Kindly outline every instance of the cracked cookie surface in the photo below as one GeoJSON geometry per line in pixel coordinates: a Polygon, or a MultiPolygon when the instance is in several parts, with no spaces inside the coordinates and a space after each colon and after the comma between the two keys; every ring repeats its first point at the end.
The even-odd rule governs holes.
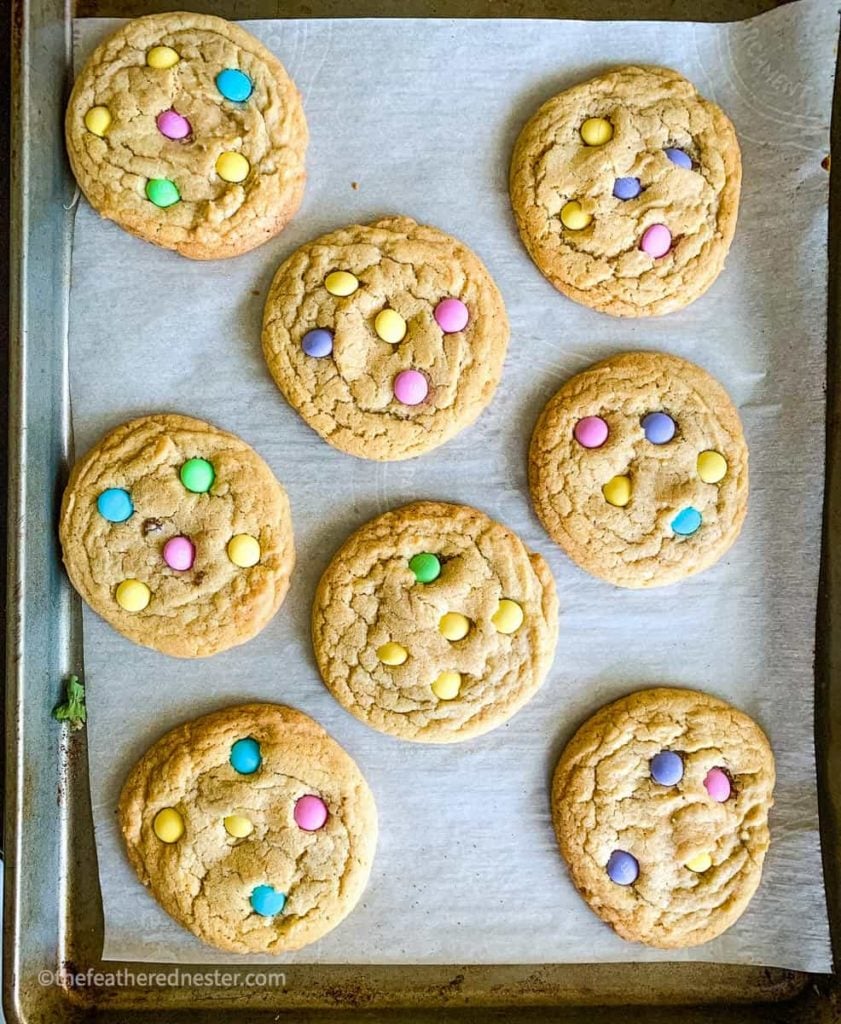
{"type": "Polygon", "coordinates": [[[492,398],[500,376],[510,333],[502,297],[484,265],[465,245],[448,235],[404,217],[392,217],[365,226],[355,225],[330,233],[300,248],[279,269],[271,286],[264,313],[263,346],[266,361],[279,389],[304,420],[333,446],[352,455],[379,460],[411,458],[442,444],[472,422],[492,398]],[[378,316],[386,310],[398,327],[390,343],[378,333],[378,316]],[[331,294],[324,282],[335,273],[344,274],[347,294],[331,294]],[[308,336],[318,331],[320,355],[307,354],[308,336]],[[404,395],[400,379],[421,388],[416,395],[404,395]],[[441,303],[446,302],[454,316],[442,316],[441,303]]]}
{"type": "Polygon", "coordinates": [[[738,413],[721,385],[700,367],[674,356],[651,352],[632,352],[610,358],[571,378],[546,405],[534,429],[529,452],[529,484],[535,510],[552,538],[585,570],[618,586],[636,588],[667,585],[710,566],[727,551],[739,535],[748,503],[748,452],[738,413]],[[606,437],[600,445],[588,448],[575,437],[583,422],[600,426],[606,437]],[[674,435],[670,440],[648,440],[652,429],[643,425],[650,414],[659,414],[674,435]],[[626,492],[617,499],[609,489],[618,484],[626,492]]]}
{"type": "Polygon", "coordinates": [[[286,595],[295,559],[289,499],[267,465],[245,442],[202,421],[178,415],[153,415],[127,422],[111,432],[75,464],[61,504],[60,535],[65,565],[74,587],[95,612],[132,641],[178,657],[206,657],[251,639],[272,619],[286,595]],[[183,481],[184,466],[190,462],[209,477],[197,484],[205,490],[190,491],[183,481]],[[191,564],[180,569],[167,544],[176,538],[191,564]],[[246,548],[246,559],[231,545],[233,540],[246,548]],[[110,498],[118,504],[116,513],[104,502],[110,498]],[[129,581],[127,597],[118,588],[129,581]]]}
{"type": "Polygon", "coordinates": [[[468,739],[501,725],[535,694],[552,664],[558,633],[558,604],[553,577],[541,556],[528,550],[514,533],[474,508],[438,502],[418,502],[386,513],[358,529],[337,552],[320,580],[313,607],[312,630],[315,655],[325,684],[346,709],[372,727],[403,739],[444,743],[468,739]]]}
{"type": "Polygon", "coordinates": [[[98,47],[76,80],[66,113],[66,145],[74,174],[87,199],[100,214],[137,236],[194,259],[217,259],[245,252],[275,236],[295,213],[303,197],[308,131],[298,91],[280,62],[260,42],[238,26],[215,16],[180,12],[142,17],[126,24],[98,47]],[[251,82],[251,92],[242,101],[225,98],[217,84],[217,75],[229,69],[243,74],[238,83],[251,82]],[[155,180],[174,184],[180,199],[162,209],[149,198],[146,187],[155,180]],[[221,154],[233,154],[234,173],[216,166],[221,154]],[[155,50],[164,54],[160,62],[172,66],[152,67],[147,62],[155,50]],[[171,118],[174,111],[175,129],[160,121],[161,114],[171,118]],[[98,121],[85,122],[90,111],[101,111],[98,121]]]}
{"type": "Polygon", "coordinates": [[[314,720],[295,710],[274,704],[251,704],[224,709],[181,725],[155,743],[128,775],[119,800],[119,819],[129,859],[141,881],[170,915],[209,945],[233,952],[278,954],[305,946],[329,932],[353,909],[366,885],[377,842],[377,814],[373,797],[355,762],[314,720]],[[253,759],[244,765],[231,750],[242,740],[252,741],[253,759]],[[274,906],[268,906],[253,894],[265,886],[275,894],[274,906]],[[301,811],[309,801],[320,808],[316,819],[301,811]]]}
{"type": "Polygon", "coordinates": [[[546,102],[525,126],[515,146],[510,173],[511,201],[523,242],[536,265],[558,290],[580,303],[616,316],[658,315],[680,309],[699,297],[720,274],[735,231],[741,182],[741,156],[732,123],[716,105],[699,96],[691,82],[665,67],[622,67],[573,87],[546,102]],[[655,225],[666,227],[670,244],[666,253],[655,257],[641,248],[646,232],[655,225]],[[604,134],[586,145],[580,130],[589,119],[598,119],[604,134]],[[569,227],[561,218],[567,203],[580,204],[580,209],[573,207],[569,227]]]}
{"type": "Polygon", "coordinates": [[[624,938],[667,949],[693,946],[714,938],[737,921],[758,887],[769,840],[768,815],[772,805],[775,774],[773,755],[763,731],[746,715],[721,700],[693,690],[661,688],[636,692],[601,709],[579,729],[559,759],[552,786],[552,814],[559,845],[576,887],[594,911],[624,938]],[[678,755],[678,769],[669,777],[661,774],[654,759],[665,752],[678,755]],[[629,855],[637,865],[619,881],[613,880],[617,852],[629,855]]]}

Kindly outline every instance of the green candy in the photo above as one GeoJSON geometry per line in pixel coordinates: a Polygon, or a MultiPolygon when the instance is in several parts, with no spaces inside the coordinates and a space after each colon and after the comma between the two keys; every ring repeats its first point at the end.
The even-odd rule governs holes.
{"type": "Polygon", "coordinates": [[[181,198],[178,188],[174,182],[168,179],[151,179],[147,182],[145,191],[148,199],[157,206],[162,208],[166,208],[179,202],[181,198]]]}
{"type": "Polygon", "coordinates": [[[424,552],[413,556],[409,562],[409,567],[415,575],[416,582],[423,583],[429,583],[437,579],[441,572],[441,563],[436,555],[424,552]]]}
{"type": "Polygon", "coordinates": [[[204,459],[198,458],[192,458],[183,464],[180,471],[180,479],[186,489],[195,493],[204,493],[210,490],[215,478],[215,472],[211,463],[204,459]]]}

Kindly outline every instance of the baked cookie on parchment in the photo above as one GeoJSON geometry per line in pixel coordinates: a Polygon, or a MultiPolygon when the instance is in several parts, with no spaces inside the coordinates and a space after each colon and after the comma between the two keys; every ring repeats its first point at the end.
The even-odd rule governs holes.
{"type": "Polygon", "coordinates": [[[740,917],[758,887],[769,840],[768,815],[773,802],[775,771],[773,755],[764,733],[748,716],[720,699],[692,690],[659,688],[636,692],[601,709],[580,728],[562,754],[555,771],[551,797],[553,821],[561,851],[576,886],[591,908],[623,938],[666,949],[693,946],[717,937],[740,917]]]}
{"type": "Polygon", "coordinates": [[[737,410],[720,384],[699,366],[674,356],[655,352],[627,352],[599,363],[569,380],[546,405],[534,429],[529,452],[529,484],[535,510],[551,537],[585,570],[618,586],[640,589],[672,583],[712,565],[732,546],[741,529],[748,503],[748,451],[737,410]]]}
{"type": "Polygon", "coordinates": [[[464,244],[434,228],[421,226],[407,217],[391,217],[371,224],[345,227],[302,246],[279,268],[270,289],[264,313],[263,350],[273,378],[291,406],[330,444],[346,453],[374,460],[403,460],[433,449],[473,422],[493,396],[501,373],[510,331],[502,297],[484,265],[464,244]]]}
{"type": "Polygon", "coordinates": [[[543,681],[553,660],[558,632],[558,604],[553,577],[541,556],[529,551],[515,534],[474,508],[426,500],[395,509],[363,525],[341,547],[322,576],[313,604],[312,629],[315,656],[326,686],[347,710],[374,728],[400,738],[424,742],[450,743],[471,738],[501,725],[531,698],[543,681]]]}
{"type": "Polygon", "coordinates": [[[95,50],[74,84],[66,115],[66,142],[71,166],[82,191],[96,211],[137,236],[197,260],[232,257],[258,246],[277,234],[297,211],[303,195],[308,131],[298,91],[280,62],[260,42],[236,24],[205,14],[175,12],[142,17],[125,24],[95,50]]]}
{"type": "Polygon", "coordinates": [[[510,172],[511,201],[523,242],[536,265],[558,290],[580,303],[611,315],[635,317],[668,313],[688,305],[706,291],[721,271],[735,231],[741,183],[740,149],[733,125],[719,108],[699,95],[693,85],[675,71],[658,67],[621,67],[575,86],[547,101],[524,127],[515,147],[510,172]]]}
{"type": "Polygon", "coordinates": [[[170,915],[206,943],[236,953],[282,953],[300,948],[325,935],[352,911],[366,885],[377,842],[377,815],[373,796],[355,762],[314,720],[296,710],[273,704],[250,704],[221,710],[178,726],[155,743],[128,775],[119,800],[119,818],[128,856],[141,881],[170,915]]]}
{"type": "Polygon", "coordinates": [[[179,415],[154,415],[132,420],[116,428],[75,464],[63,497],[60,518],[60,535],[65,566],[75,588],[94,611],[132,641],[178,657],[204,657],[250,640],[272,619],[286,595],[295,560],[289,499],[265,462],[243,441],[204,422],[179,415]]]}

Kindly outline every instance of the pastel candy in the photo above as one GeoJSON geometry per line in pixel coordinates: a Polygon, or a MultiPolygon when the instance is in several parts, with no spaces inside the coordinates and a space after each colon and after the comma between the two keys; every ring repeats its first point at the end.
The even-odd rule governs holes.
{"type": "Polygon", "coordinates": [[[439,700],[454,700],[459,694],[461,686],[461,675],[455,671],[444,671],[438,675],[431,685],[432,691],[439,700]]]}
{"type": "Polygon", "coordinates": [[[603,145],[611,140],[614,132],[612,124],[608,120],[598,117],[593,117],[584,121],[580,129],[580,134],[585,144],[589,146],[599,146],[603,145]]]}
{"type": "Polygon", "coordinates": [[[676,423],[668,414],[661,412],[653,412],[646,415],[641,422],[647,440],[651,443],[658,445],[665,444],[672,440],[676,432],[676,423]]]}
{"type": "Polygon", "coordinates": [[[193,567],[195,556],[195,548],[193,544],[186,536],[176,536],[167,541],[163,549],[163,557],[166,564],[171,568],[177,571],[186,571],[193,567]]]}
{"type": "Polygon", "coordinates": [[[230,753],[230,764],[238,774],[249,775],[257,771],[262,762],[261,750],[258,741],[251,737],[247,737],[233,742],[230,753]]]}
{"type": "Polygon", "coordinates": [[[249,76],[237,69],[228,69],[222,71],[216,76],[215,83],[219,91],[225,99],[235,102],[243,102],[249,98],[253,90],[253,84],[249,76]]]}
{"type": "Polygon", "coordinates": [[[322,799],[315,795],[304,795],[296,801],[293,814],[295,821],[302,830],[312,832],[321,829],[327,821],[328,813],[328,808],[322,799]]]}
{"type": "Polygon", "coordinates": [[[669,147],[664,149],[664,153],[672,163],[682,168],[692,170],[692,161],[690,156],[684,151],[678,148],[669,147]]]}
{"type": "Polygon", "coordinates": [[[169,179],[150,179],[147,183],[145,189],[147,198],[155,205],[160,208],[167,208],[178,203],[181,198],[179,189],[174,182],[169,179]]]}
{"type": "Polygon", "coordinates": [[[259,885],[253,889],[250,899],[252,909],[259,915],[265,917],[273,917],[282,912],[286,902],[286,896],[283,892],[279,891],[268,885],[259,885]]]}
{"type": "Polygon", "coordinates": [[[702,523],[702,515],[698,510],[690,506],[681,510],[673,519],[671,523],[671,527],[674,533],[681,536],[689,536],[695,533],[700,527],[702,523]]]}
{"type": "Polygon", "coordinates": [[[216,172],[222,180],[231,183],[240,183],[246,179],[250,171],[249,161],[239,152],[228,151],[220,154],[215,163],[216,172]]]}
{"type": "Polygon", "coordinates": [[[248,534],[239,534],[231,538],[226,548],[228,557],[233,564],[241,568],[251,568],[259,563],[261,556],[260,544],[257,539],[248,534]]]}
{"type": "Polygon", "coordinates": [[[380,311],[377,315],[374,323],[375,331],[380,339],[390,344],[398,344],[406,336],[407,326],[405,319],[395,310],[387,308],[380,311]]]}
{"type": "Polygon", "coordinates": [[[685,867],[694,872],[698,873],[702,873],[708,870],[712,865],[712,858],[708,852],[702,852],[688,859],[685,863],[685,867]]]}
{"type": "Polygon", "coordinates": [[[654,258],[660,258],[668,253],[672,244],[672,237],[668,227],[662,224],[655,224],[647,228],[642,237],[640,247],[645,253],[654,258]]]}
{"type": "Polygon", "coordinates": [[[639,873],[639,866],[637,860],[628,852],[621,850],[614,850],[609,857],[607,864],[607,872],[609,877],[614,883],[622,885],[631,885],[637,880],[639,873]]]}
{"type": "Polygon", "coordinates": [[[491,619],[496,631],[504,635],[509,635],[515,633],[523,623],[524,615],[522,608],[518,603],[510,599],[503,599],[499,601],[498,607],[491,619]]]}
{"type": "Polygon", "coordinates": [[[699,454],[697,461],[697,471],[700,478],[705,483],[714,484],[719,482],[725,477],[728,467],[726,460],[718,451],[708,450],[699,454]]]}
{"type": "Polygon", "coordinates": [[[439,620],[439,631],[448,641],[455,642],[460,640],[467,636],[470,629],[470,621],[467,617],[460,613],[454,612],[448,612],[439,620]]]}
{"type": "Polygon", "coordinates": [[[425,375],[416,370],[410,369],[400,372],[395,378],[393,387],[395,398],[404,405],[414,406],[422,403],[428,394],[428,383],[425,375]]]}
{"type": "Polygon", "coordinates": [[[380,662],[388,666],[398,666],[404,664],[408,657],[408,652],[404,647],[395,642],[387,642],[379,647],[376,652],[378,658],[380,662]]]}
{"type": "Polygon", "coordinates": [[[649,767],[652,779],[658,784],[664,786],[672,786],[681,781],[684,772],[683,759],[675,751],[660,751],[651,759],[649,767]]]}
{"type": "Polygon", "coordinates": [[[157,127],[161,134],[167,138],[173,140],[182,140],[191,135],[191,126],[188,120],[174,110],[170,109],[159,114],[156,120],[157,127]]]}
{"type": "Polygon", "coordinates": [[[625,507],[630,502],[632,491],[631,481],[629,477],[623,475],[613,476],[603,487],[602,490],[605,500],[610,504],[617,507],[625,507]]]}
{"type": "Polygon", "coordinates": [[[469,320],[469,312],[467,306],[459,299],[452,297],[448,297],[437,304],[434,311],[434,318],[444,333],[456,333],[464,330],[469,320]]]}
{"type": "Polygon", "coordinates": [[[211,463],[203,458],[191,458],[184,463],[180,470],[180,479],[186,489],[194,493],[206,493],[213,484],[215,477],[215,472],[211,463]]]}
{"type": "Polygon", "coordinates": [[[423,583],[429,583],[437,579],[441,572],[441,563],[437,556],[431,553],[426,552],[422,552],[413,556],[409,562],[409,566],[415,577],[416,582],[423,583]]]}
{"type": "Polygon", "coordinates": [[[185,828],[183,819],[179,811],[171,807],[161,809],[156,815],[153,822],[153,829],[158,839],[167,844],[172,844],[178,841],[184,833],[185,828]]]}
{"type": "Polygon", "coordinates": [[[359,281],[354,275],[346,271],[333,271],[325,278],[324,283],[325,287],[330,294],[339,297],[346,297],[354,293],[359,288],[359,281]]]}
{"type": "Polygon", "coordinates": [[[122,581],[116,588],[115,597],[118,604],[123,610],[134,613],[144,610],[150,602],[151,594],[149,587],[144,583],[135,579],[131,578],[122,581]]]}
{"type": "Polygon", "coordinates": [[[615,198],[626,201],[636,198],[642,191],[640,180],[635,177],[623,177],[616,179],[614,183],[613,194],[615,198]]]}
{"type": "Polygon", "coordinates": [[[96,106],[89,109],[84,116],[84,121],[86,129],[93,134],[99,137],[104,137],[110,125],[112,120],[110,112],[106,106],[96,106]]]}
{"type": "Polygon", "coordinates": [[[99,494],[97,501],[97,510],[106,520],[116,523],[121,523],[127,520],[134,512],[133,502],[128,492],[120,488],[109,488],[99,494]]]}
{"type": "Polygon", "coordinates": [[[581,230],[587,227],[592,221],[592,215],[584,211],[581,205],[578,201],[573,200],[566,203],[561,209],[560,218],[564,226],[571,230],[581,230]]]}
{"type": "Polygon", "coordinates": [[[332,331],[322,328],[316,328],[309,331],[303,336],[301,344],[305,354],[314,358],[323,358],[331,354],[333,349],[333,335],[332,331]]]}
{"type": "Polygon", "coordinates": [[[252,821],[244,815],[233,814],[225,817],[223,821],[226,832],[234,838],[245,838],[253,832],[254,827],[252,821]]]}
{"type": "Polygon", "coordinates": [[[146,58],[147,65],[156,69],[169,69],[179,62],[180,58],[179,54],[171,47],[159,45],[151,48],[147,53],[146,58]]]}
{"type": "Polygon", "coordinates": [[[709,771],[704,781],[704,785],[711,799],[717,802],[722,803],[728,800],[731,794],[732,789],[730,780],[727,774],[720,768],[715,767],[709,771]]]}
{"type": "Polygon", "coordinates": [[[603,445],[607,439],[609,431],[606,421],[599,416],[589,416],[583,418],[576,423],[573,432],[575,439],[584,447],[590,449],[597,448],[603,445]]]}

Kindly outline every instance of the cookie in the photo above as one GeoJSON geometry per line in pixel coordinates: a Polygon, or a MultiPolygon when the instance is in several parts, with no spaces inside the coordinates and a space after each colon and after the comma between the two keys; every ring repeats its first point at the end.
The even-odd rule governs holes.
{"type": "Polygon", "coordinates": [[[405,740],[446,743],[469,739],[504,723],[536,693],[551,665],[558,635],[558,603],[553,579],[544,559],[528,550],[514,533],[474,508],[438,502],[417,502],[387,513],[362,526],[341,547],[322,576],[313,604],[312,631],[316,659],[325,684],[344,707],[368,725],[405,740]]]}
{"type": "Polygon", "coordinates": [[[773,802],[774,758],[764,733],[748,716],[721,700],[693,690],[661,688],[636,692],[601,709],[579,729],[559,759],[552,786],[552,816],[560,848],[576,887],[594,911],[623,938],[662,948],[696,946],[722,933],[740,917],[758,887],[769,840],[768,815],[773,802]]]}
{"type": "Polygon", "coordinates": [[[255,38],[235,24],[210,15],[180,12],[145,16],[127,23],[96,49],[77,79],[68,104],[65,127],[67,150],[77,182],[94,209],[132,234],[196,260],[233,257],[266,242],[281,230],[297,210],[303,197],[308,131],[298,91],[280,62],[255,38]]]}
{"type": "Polygon", "coordinates": [[[68,576],[81,597],[109,624],[135,642],[178,657],[204,657],[250,640],[272,619],[286,595],[294,562],[294,547],[289,504],[285,492],[263,460],[245,442],[202,421],[178,415],[155,415],[129,421],[111,432],[75,464],[62,501],[59,534],[68,576]]]}
{"type": "Polygon", "coordinates": [[[552,538],[585,570],[618,586],[632,588],[652,587],[672,583],[712,565],[732,546],[741,529],[748,502],[748,451],[737,412],[721,385],[697,365],[673,356],[654,352],[630,352],[603,361],[569,380],[546,405],[533,432],[529,456],[529,483],[535,510],[552,538]]]}
{"type": "Polygon", "coordinates": [[[525,126],[516,144],[510,171],[511,200],[523,242],[537,267],[558,290],[577,302],[616,316],[660,315],[683,308],[704,293],[721,271],[735,231],[741,182],[741,157],[735,130],[723,111],[699,95],[692,84],[675,72],[662,67],[622,67],[571,88],[546,102],[525,126]]]}
{"type": "Polygon", "coordinates": [[[315,721],[294,709],[272,704],[251,704],[228,708],[185,723],[169,732],[151,747],[127,777],[119,802],[119,820],[129,859],[140,879],[169,914],[204,942],[229,952],[278,954],[301,948],[329,932],[352,911],[367,883],[376,845],[378,816],[372,795],[355,762],[315,721]]]}
{"type": "Polygon", "coordinates": [[[406,217],[396,217],[337,230],[300,248],[279,269],[271,286],[264,313],[263,348],[270,371],[284,396],[310,426],[335,447],[354,456],[378,460],[406,459],[439,446],[472,422],[493,397],[501,372],[510,331],[501,295],[481,261],[461,242],[431,227],[423,227],[406,217]]]}

